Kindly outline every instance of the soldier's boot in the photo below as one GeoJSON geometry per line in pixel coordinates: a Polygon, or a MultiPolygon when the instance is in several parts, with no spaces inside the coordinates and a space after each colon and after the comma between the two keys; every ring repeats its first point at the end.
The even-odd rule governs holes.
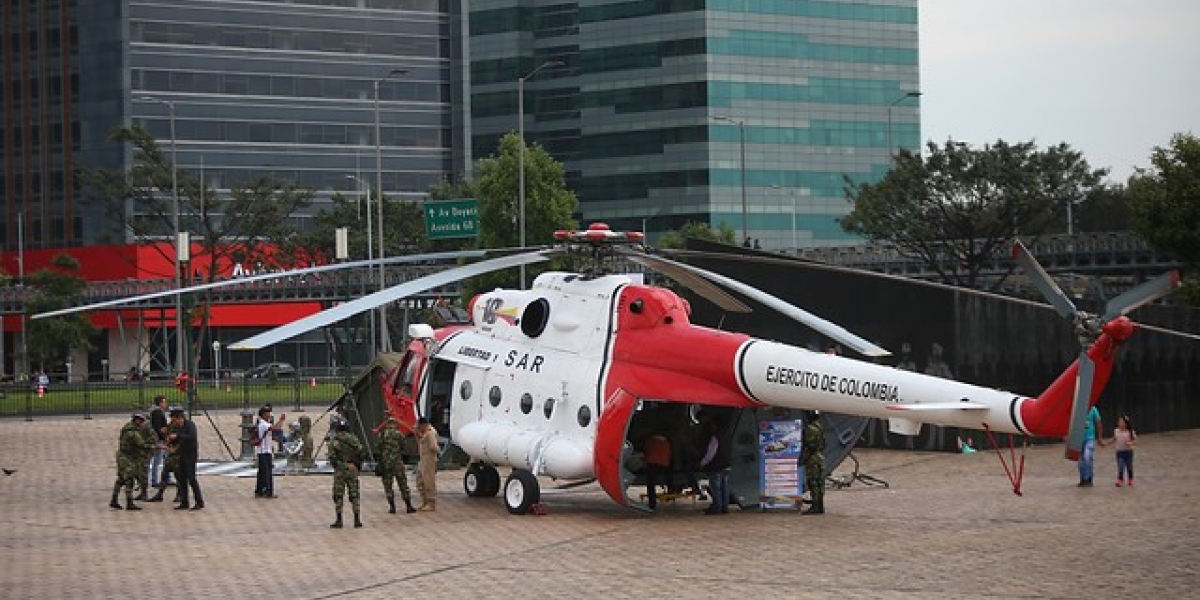
{"type": "Polygon", "coordinates": [[[424,502],[418,510],[424,512],[436,512],[436,499],[431,499],[424,502]]]}
{"type": "Polygon", "coordinates": [[[363,525],[360,518],[360,513],[357,509],[354,512],[354,521],[353,526],[356,528],[361,528],[363,525]]]}
{"type": "Polygon", "coordinates": [[[406,508],[406,513],[410,513],[409,514],[417,512],[417,509],[412,506],[411,497],[404,497],[403,500],[405,504],[406,508]]]}
{"type": "Polygon", "coordinates": [[[343,526],[342,512],[338,511],[336,514],[336,518],[334,522],[329,526],[332,528],[342,528],[343,526]]]}
{"type": "Polygon", "coordinates": [[[389,506],[389,514],[396,514],[396,509],[395,500],[394,496],[388,496],[387,499],[389,506]]]}
{"type": "Polygon", "coordinates": [[[127,490],[126,495],[126,510],[142,510],[142,508],[134,504],[134,499],[131,490],[127,490]]]}
{"type": "Polygon", "coordinates": [[[109,507],[111,508],[119,510],[123,508],[119,502],[119,488],[113,491],[112,496],[109,507]]]}
{"type": "Polygon", "coordinates": [[[814,500],[811,505],[810,508],[804,511],[803,514],[809,514],[818,515],[824,513],[823,508],[823,498],[819,498],[814,500]]]}

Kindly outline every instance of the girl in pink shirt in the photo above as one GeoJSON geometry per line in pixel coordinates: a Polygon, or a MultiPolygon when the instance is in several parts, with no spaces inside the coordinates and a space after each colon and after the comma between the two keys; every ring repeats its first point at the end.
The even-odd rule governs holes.
{"type": "Polygon", "coordinates": [[[1118,471],[1117,487],[1122,487],[1127,473],[1129,486],[1133,487],[1134,483],[1133,470],[1133,458],[1136,435],[1132,428],[1131,422],[1128,416],[1120,416],[1117,420],[1116,428],[1113,435],[1118,471]]]}

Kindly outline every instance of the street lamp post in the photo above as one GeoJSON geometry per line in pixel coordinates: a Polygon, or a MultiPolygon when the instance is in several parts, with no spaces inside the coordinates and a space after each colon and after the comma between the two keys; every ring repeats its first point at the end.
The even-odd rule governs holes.
{"type": "Polygon", "coordinates": [[[910,91],[901,96],[890,103],[887,108],[888,124],[887,137],[889,164],[894,160],[893,144],[892,140],[893,134],[893,128],[892,109],[901,102],[909,98],[915,98],[921,96],[923,92],[915,91],[910,91]]]}
{"type": "MultiPolygon", "coordinates": [[[[525,168],[524,162],[525,150],[524,123],[525,119],[524,110],[524,85],[527,80],[531,79],[544,68],[562,66],[564,62],[553,60],[544,62],[532,71],[518,79],[518,131],[519,143],[518,160],[519,172],[518,176],[519,196],[519,246],[524,248],[526,244],[526,201],[525,168]]],[[[523,291],[526,286],[526,270],[523,263],[520,267],[520,284],[523,291]]]]}
{"type": "MultiPolygon", "coordinates": [[[[376,154],[376,179],[378,220],[378,255],[381,260],[385,257],[383,229],[384,214],[383,205],[381,142],[379,87],[381,83],[394,76],[404,75],[408,71],[401,69],[391,69],[385,76],[374,81],[373,89],[374,93],[374,110],[376,154]]],[[[389,350],[390,340],[388,333],[386,304],[380,307],[381,329],[381,342],[380,351],[385,352],[389,350]]],[[[384,288],[384,267],[381,261],[379,268],[379,275],[378,288],[381,292],[384,288]]]]}
{"type": "Polygon", "coordinates": [[[212,344],[214,363],[214,388],[220,389],[220,354],[221,344],[218,340],[214,340],[212,344]]]}
{"type": "MultiPolygon", "coordinates": [[[[24,240],[23,225],[25,214],[23,207],[18,213],[17,227],[18,241],[18,285],[24,288],[25,282],[24,240]]],[[[20,373],[31,374],[27,347],[28,329],[27,312],[28,307],[26,303],[21,315],[21,369],[20,373]]]]}
{"type": "MultiPolygon", "coordinates": [[[[365,197],[367,224],[366,228],[367,232],[367,258],[369,262],[374,259],[374,253],[372,215],[370,204],[371,197],[370,186],[356,176],[347,174],[345,177],[358,183],[360,187],[360,195],[363,195],[362,188],[365,188],[365,197]]],[[[368,328],[370,339],[369,345],[373,348],[377,340],[376,315],[374,310],[368,312],[368,328]]],[[[373,268],[369,266],[368,271],[369,276],[368,280],[374,275],[373,268]]],[[[377,199],[377,205],[382,203],[377,199]]]]}
{"type": "Polygon", "coordinates": [[[721,115],[717,115],[710,117],[715,120],[729,122],[737,124],[739,131],[740,153],[741,186],[742,208],[742,223],[743,243],[748,244],[750,239],[748,235],[746,185],[746,167],[745,144],[745,121],[721,115]]]}
{"type": "MultiPolygon", "coordinates": [[[[175,124],[175,105],[173,101],[154,97],[142,97],[138,100],[163,104],[167,106],[169,111],[169,126],[171,142],[172,164],[172,191],[174,203],[173,223],[175,238],[175,282],[176,288],[182,288],[181,255],[185,252],[180,246],[180,202],[178,190],[177,142],[175,124]]],[[[182,308],[181,296],[177,293],[174,299],[176,318],[176,372],[183,372],[187,370],[184,354],[184,322],[182,308]]]]}

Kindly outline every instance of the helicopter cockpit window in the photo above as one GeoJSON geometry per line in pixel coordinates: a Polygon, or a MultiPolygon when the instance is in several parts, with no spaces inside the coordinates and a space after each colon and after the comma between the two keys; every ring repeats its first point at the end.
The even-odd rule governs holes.
{"type": "Polygon", "coordinates": [[[586,427],[590,424],[591,418],[590,410],[588,406],[584,405],[585,406],[581,406],[577,414],[577,421],[581,427],[586,427]]]}
{"type": "Polygon", "coordinates": [[[533,404],[533,399],[530,393],[526,393],[522,395],[520,402],[520,409],[523,414],[530,414],[532,410],[533,404]]]}
{"type": "Polygon", "coordinates": [[[472,397],[473,389],[471,382],[468,380],[464,380],[460,386],[460,398],[464,400],[468,400],[472,397]]]}
{"type": "Polygon", "coordinates": [[[406,358],[406,363],[401,371],[398,383],[399,391],[406,396],[411,396],[413,391],[413,384],[420,362],[414,355],[410,354],[406,358]]]}
{"type": "Polygon", "coordinates": [[[546,418],[550,419],[553,413],[554,406],[555,402],[555,398],[548,398],[545,402],[543,407],[543,411],[546,418]]]}
{"type": "Polygon", "coordinates": [[[502,392],[499,386],[493,386],[489,391],[489,402],[492,407],[497,407],[500,405],[502,397],[502,392]]]}
{"type": "Polygon", "coordinates": [[[535,338],[541,335],[549,321],[549,315],[550,307],[548,301],[544,298],[540,298],[528,304],[522,313],[520,325],[523,333],[528,337],[535,338]]]}

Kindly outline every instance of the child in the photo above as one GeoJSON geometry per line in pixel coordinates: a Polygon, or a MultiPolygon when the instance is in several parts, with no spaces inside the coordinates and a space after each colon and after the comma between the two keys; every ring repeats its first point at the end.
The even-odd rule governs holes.
{"type": "Polygon", "coordinates": [[[1128,473],[1128,485],[1132,488],[1134,484],[1133,471],[1133,450],[1136,439],[1136,434],[1133,430],[1129,416],[1118,416],[1116,428],[1114,432],[1114,443],[1116,450],[1116,458],[1118,469],[1118,478],[1116,482],[1116,487],[1123,487],[1125,476],[1128,473]]]}

